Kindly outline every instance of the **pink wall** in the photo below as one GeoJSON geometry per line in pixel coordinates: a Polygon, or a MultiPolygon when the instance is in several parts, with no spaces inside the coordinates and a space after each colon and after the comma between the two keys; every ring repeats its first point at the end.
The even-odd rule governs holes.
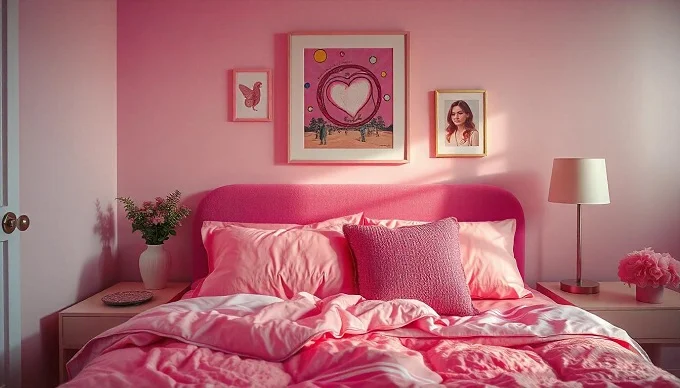
{"type": "MultiPolygon", "coordinates": [[[[552,158],[560,156],[606,157],[608,164],[612,205],[584,207],[584,272],[590,279],[615,279],[617,261],[628,251],[650,245],[680,257],[680,176],[673,167],[680,162],[680,111],[676,106],[680,98],[680,45],[680,3],[672,1],[512,1],[350,1],[264,0],[245,2],[214,1],[152,0],[120,2],[118,17],[118,193],[142,200],[179,188],[194,206],[206,191],[220,185],[238,183],[387,183],[484,182],[508,188],[523,202],[527,216],[527,281],[560,279],[575,274],[575,206],[546,203],[552,158]],[[287,98],[287,32],[303,30],[395,30],[411,31],[410,125],[411,163],[403,166],[299,166],[286,164],[287,98]],[[481,159],[432,159],[433,90],[440,88],[485,88],[488,92],[489,156],[481,159]],[[274,68],[274,123],[235,123],[227,121],[227,69],[252,66],[274,68]]],[[[140,235],[131,235],[129,225],[121,213],[119,228],[123,277],[139,278],[136,260],[143,247],[140,235]]],[[[188,228],[184,226],[168,245],[175,257],[173,275],[178,278],[189,277],[188,228]]]]}
{"type": "MultiPolygon", "coordinates": [[[[116,3],[108,0],[33,0],[20,2],[20,191],[21,211],[31,216],[31,228],[21,235],[22,305],[22,350],[23,382],[26,387],[51,387],[56,385],[58,369],[58,311],[96,292],[116,278],[113,254],[103,243],[105,239],[115,249],[115,240],[101,237],[100,224],[96,202],[100,200],[101,212],[106,215],[116,193],[116,3]]],[[[107,226],[110,236],[115,230],[113,213],[107,226]]]]}

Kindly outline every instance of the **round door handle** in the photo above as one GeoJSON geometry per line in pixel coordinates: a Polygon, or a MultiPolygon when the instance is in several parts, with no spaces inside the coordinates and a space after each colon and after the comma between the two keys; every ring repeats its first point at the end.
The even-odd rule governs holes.
{"type": "Polygon", "coordinates": [[[24,231],[28,229],[30,225],[30,221],[29,217],[25,215],[21,215],[18,219],[18,223],[17,227],[20,231],[24,231]]]}
{"type": "Polygon", "coordinates": [[[4,216],[2,220],[2,228],[5,233],[10,234],[14,232],[14,230],[18,228],[20,231],[24,231],[28,229],[30,225],[30,220],[28,216],[22,215],[17,218],[16,214],[12,212],[7,212],[4,216]]]}

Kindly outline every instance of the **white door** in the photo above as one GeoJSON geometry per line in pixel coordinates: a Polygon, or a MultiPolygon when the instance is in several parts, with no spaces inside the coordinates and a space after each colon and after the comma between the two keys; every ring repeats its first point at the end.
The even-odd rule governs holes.
{"type": "Polygon", "coordinates": [[[1,364],[0,387],[20,387],[21,370],[20,285],[20,242],[19,231],[28,228],[29,221],[27,217],[19,215],[19,157],[18,44],[18,0],[0,0],[2,4],[2,15],[0,22],[2,49],[0,61],[0,214],[0,267],[1,271],[0,282],[0,325],[3,335],[0,341],[0,358],[1,364]]]}

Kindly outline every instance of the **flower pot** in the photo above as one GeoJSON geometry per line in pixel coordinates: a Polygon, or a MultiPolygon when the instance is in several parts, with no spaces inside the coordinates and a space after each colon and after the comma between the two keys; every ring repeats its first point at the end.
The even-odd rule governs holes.
{"type": "Polygon", "coordinates": [[[662,303],[663,298],[664,286],[654,287],[651,286],[643,287],[636,286],[636,300],[641,302],[659,304],[657,303],[662,303]]]}
{"type": "Polygon", "coordinates": [[[145,251],[140,255],[139,262],[140,273],[145,287],[147,289],[161,289],[166,287],[170,264],[170,255],[164,248],[163,244],[158,245],[148,245],[145,251]]]}

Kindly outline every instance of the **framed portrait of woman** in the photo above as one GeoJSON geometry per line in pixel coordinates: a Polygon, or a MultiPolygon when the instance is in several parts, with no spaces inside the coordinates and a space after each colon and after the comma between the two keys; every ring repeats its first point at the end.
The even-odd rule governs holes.
{"type": "Polygon", "coordinates": [[[482,157],[487,155],[486,106],[486,90],[435,90],[435,143],[436,157],[482,157]]]}

